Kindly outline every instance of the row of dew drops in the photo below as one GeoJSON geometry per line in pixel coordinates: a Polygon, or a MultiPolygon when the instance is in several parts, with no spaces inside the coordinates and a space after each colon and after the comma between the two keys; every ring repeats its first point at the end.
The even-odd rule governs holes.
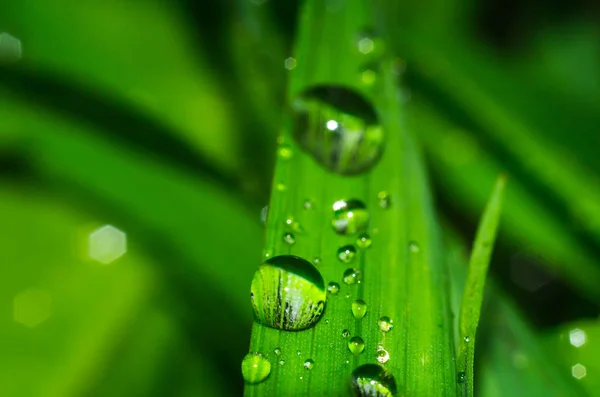
{"type": "MultiPolygon", "coordinates": [[[[294,126],[292,134],[298,146],[331,172],[348,176],[361,174],[367,171],[379,161],[384,149],[384,133],[372,104],[353,90],[338,86],[317,86],[309,89],[292,101],[291,107],[294,112],[294,126]]],[[[286,331],[301,331],[316,325],[324,311],[327,295],[337,296],[341,288],[339,283],[332,281],[326,285],[319,270],[306,259],[290,255],[280,255],[268,258],[258,269],[253,277],[250,295],[256,321],[268,327],[286,331]]],[[[338,248],[337,257],[342,263],[351,265],[357,257],[357,247],[366,251],[373,243],[366,231],[369,223],[369,213],[364,203],[356,199],[336,201],[333,205],[332,229],[339,235],[357,236],[356,244],[347,244],[338,248]]],[[[396,393],[395,379],[388,370],[378,364],[364,364],[353,370],[351,377],[351,383],[356,395],[388,396],[396,393]]],[[[261,352],[251,352],[242,360],[242,374],[247,384],[262,383],[271,374],[271,362],[261,352]]],[[[356,44],[358,52],[369,58],[365,61],[372,61],[383,53],[384,43],[370,32],[360,32],[356,44]]],[[[344,329],[340,335],[347,340],[348,351],[359,356],[365,349],[365,341],[359,336],[350,337],[350,330],[344,329]]],[[[302,226],[291,218],[285,221],[291,231],[285,232],[282,237],[284,244],[293,245],[297,242],[294,232],[302,232],[302,226]]],[[[350,286],[361,283],[362,277],[361,270],[350,266],[342,275],[342,282],[350,286]]],[[[360,298],[351,303],[351,314],[360,321],[367,314],[367,303],[360,298]]],[[[383,315],[377,322],[379,329],[385,334],[393,329],[393,319],[383,315]]],[[[293,157],[293,151],[290,145],[280,142],[278,155],[283,161],[293,157]]],[[[390,359],[389,353],[379,344],[376,354],[377,363],[384,364],[390,359]]],[[[390,207],[390,197],[385,191],[378,194],[379,206],[385,209],[390,207]]],[[[280,366],[285,365],[282,349],[278,347],[273,351],[280,366]]],[[[309,357],[301,365],[310,372],[317,364],[309,357]]],[[[376,75],[371,69],[364,74],[372,83],[376,75]]],[[[295,60],[288,59],[285,66],[291,69],[296,65],[295,60]]],[[[410,252],[419,252],[417,243],[410,243],[410,252]]],[[[284,191],[286,186],[278,183],[275,190],[284,191]]],[[[306,201],[303,207],[308,210],[312,207],[312,202],[306,201]]],[[[266,221],[267,207],[261,217],[266,221]]],[[[320,259],[315,257],[314,264],[318,265],[320,259]]]]}

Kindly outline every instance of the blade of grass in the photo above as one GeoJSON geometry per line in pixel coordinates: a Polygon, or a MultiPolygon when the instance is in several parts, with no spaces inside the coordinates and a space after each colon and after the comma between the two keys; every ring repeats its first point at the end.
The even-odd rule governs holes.
{"type": "Polygon", "coordinates": [[[473,396],[474,388],[473,373],[476,332],[480,316],[486,277],[499,223],[506,180],[506,176],[502,175],[498,179],[480,222],[475,239],[470,259],[466,285],[464,291],[461,306],[459,325],[460,336],[458,358],[458,377],[461,383],[466,381],[466,396],[473,396]]]}
{"type": "Polygon", "coordinates": [[[401,107],[391,68],[383,67],[378,77],[379,85],[374,88],[362,85],[361,76],[369,58],[357,51],[358,34],[372,25],[369,7],[361,0],[352,0],[341,3],[305,2],[297,45],[297,66],[294,70],[290,90],[290,98],[317,84],[339,85],[352,88],[373,99],[386,134],[385,154],[370,172],[348,177],[329,173],[291,139],[293,120],[288,120],[283,137],[276,168],[268,217],[265,254],[269,257],[292,254],[315,262],[326,283],[332,281],[341,284],[340,293],[328,297],[323,318],[312,328],[298,332],[281,331],[255,322],[249,351],[262,353],[271,363],[271,374],[264,382],[246,386],[246,396],[281,395],[344,395],[350,392],[350,378],[352,370],[365,363],[377,364],[377,345],[383,346],[391,358],[384,365],[395,377],[400,395],[451,395],[455,393],[455,378],[446,268],[441,256],[436,223],[425,173],[417,150],[399,116],[401,107]],[[336,250],[345,244],[356,244],[356,236],[339,236],[332,230],[333,204],[336,200],[354,198],[364,202],[371,216],[369,232],[373,245],[364,251],[360,250],[354,263],[346,264],[337,259],[336,250]],[[348,349],[348,340],[341,336],[345,328],[351,336],[362,336],[366,346],[363,353],[354,356],[348,349]],[[361,284],[347,285],[342,282],[342,274],[351,266],[363,272],[361,284]],[[367,304],[367,314],[359,321],[351,314],[351,302],[362,298],[367,304]],[[376,323],[381,316],[390,316],[395,328],[383,334],[376,323]],[[380,208],[378,194],[383,191],[389,194],[391,205],[387,208],[380,208]],[[293,233],[295,242],[292,246],[282,240],[283,233],[293,233]],[[308,358],[315,362],[310,372],[303,365],[308,358]],[[281,355],[273,353],[278,347],[281,355]]]}

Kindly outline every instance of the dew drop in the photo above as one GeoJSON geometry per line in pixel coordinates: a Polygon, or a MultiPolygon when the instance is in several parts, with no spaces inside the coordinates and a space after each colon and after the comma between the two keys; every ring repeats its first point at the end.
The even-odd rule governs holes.
{"type": "Polygon", "coordinates": [[[316,265],[320,264],[321,260],[319,257],[314,257],[313,259],[313,263],[316,265]]]}
{"type": "Polygon", "coordinates": [[[276,356],[280,356],[282,352],[281,348],[278,347],[274,349],[274,353],[276,356]]]}
{"type": "Polygon", "coordinates": [[[464,383],[466,380],[466,373],[464,372],[458,372],[457,377],[457,382],[460,383],[464,383]]]}
{"type": "Polygon", "coordinates": [[[354,284],[361,280],[362,276],[361,271],[355,268],[348,268],[343,274],[343,282],[348,285],[354,284]]]}
{"type": "Polygon", "coordinates": [[[304,368],[307,370],[311,370],[314,366],[314,361],[311,359],[307,359],[304,363],[304,368]]]}
{"type": "Polygon", "coordinates": [[[290,145],[284,143],[279,146],[278,150],[278,154],[280,158],[285,159],[289,159],[293,157],[293,151],[290,145]]]}
{"type": "Polygon", "coordinates": [[[301,351],[299,349],[297,352],[298,357],[299,356],[301,355],[301,351]]]}
{"type": "Polygon", "coordinates": [[[286,244],[290,245],[294,245],[295,243],[295,236],[291,233],[288,232],[283,234],[283,240],[286,244]]]}
{"type": "Polygon", "coordinates": [[[390,359],[389,353],[383,346],[379,345],[377,348],[376,354],[376,358],[379,363],[384,364],[390,359]]]}
{"type": "Polygon", "coordinates": [[[395,380],[392,374],[384,368],[375,364],[366,364],[357,368],[352,372],[351,379],[352,386],[355,396],[367,397],[390,397],[396,394],[397,388],[395,380]]]}
{"type": "Polygon", "coordinates": [[[348,347],[350,351],[351,352],[356,355],[360,354],[364,351],[365,345],[364,341],[361,337],[357,336],[351,338],[348,342],[348,347]]]}
{"type": "Polygon", "coordinates": [[[364,300],[358,299],[353,302],[352,305],[351,309],[353,314],[356,319],[361,319],[366,315],[367,309],[367,305],[364,300]]]}
{"type": "Polygon", "coordinates": [[[347,339],[349,337],[350,333],[348,329],[344,329],[342,332],[342,337],[347,339]]]}
{"type": "Polygon", "coordinates": [[[358,235],[357,241],[356,243],[358,247],[362,249],[366,249],[370,247],[372,243],[372,241],[369,235],[365,233],[358,235]]]}
{"type": "Polygon", "coordinates": [[[256,352],[247,354],[242,361],[242,374],[244,379],[246,383],[250,384],[254,384],[259,383],[263,381],[269,376],[271,369],[271,365],[269,361],[260,353],[256,352]]]}
{"type": "Polygon", "coordinates": [[[306,201],[305,199],[303,206],[305,210],[309,210],[312,209],[313,205],[312,201],[307,199],[306,201]]]}
{"type": "Polygon", "coordinates": [[[378,325],[380,329],[382,332],[386,332],[390,331],[393,327],[393,321],[389,318],[391,317],[383,316],[378,320],[378,325]]]}
{"type": "Polygon", "coordinates": [[[330,282],[328,285],[327,289],[330,294],[332,295],[336,295],[338,294],[340,289],[340,285],[336,282],[330,282]]]}
{"type": "Polygon", "coordinates": [[[340,200],[335,202],[333,206],[334,213],[331,223],[333,228],[337,234],[346,235],[352,235],[366,230],[369,222],[369,214],[364,203],[359,200],[352,199],[350,200],[340,200]]]}
{"type": "Polygon", "coordinates": [[[320,318],[324,309],[326,297],[326,291],[323,279],[319,271],[307,261],[296,256],[288,255],[282,255],[273,257],[260,266],[253,277],[251,288],[251,300],[256,320],[266,326],[278,329],[297,331],[312,327],[320,318]]]}
{"type": "Polygon", "coordinates": [[[356,248],[352,245],[347,245],[340,247],[337,252],[337,256],[340,261],[346,264],[353,262],[356,256],[356,248]]]}
{"type": "Polygon", "coordinates": [[[464,342],[467,343],[471,342],[470,341],[470,337],[469,336],[465,336],[464,338],[464,342]]]}
{"type": "Polygon", "coordinates": [[[291,104],[295,114],[293,135],[296,140],[304,150],[311,154],[317,161],[330,171],[345,175],[355,175],[366,171],[377,163],[381,156],[384,145],[384,135],[375,110],[371,103],[358,93],[348,88],[337,86],[320,85],[307,90],[296,98],[291,104]]]}
{"type": "Polygon", "coordinates": [[[378,203],[381,208],[386,209],[390,207],[391,205],[391,199],[388,193],[384,191],[378,193],[378,203]]]}
{"type": "Polygon", "coordinates": [[[415,253],[421,252],[420,251],[420,247],[418,243],[414,241],[410,241],[412,242],[409,242],[409,248],[410,252],[415,253]]]}
{"type": "Polygon", "coordinates": [[[282,366],[285,364],[285,360],[282,359],[279,361],[279,365],[282,366]]]}

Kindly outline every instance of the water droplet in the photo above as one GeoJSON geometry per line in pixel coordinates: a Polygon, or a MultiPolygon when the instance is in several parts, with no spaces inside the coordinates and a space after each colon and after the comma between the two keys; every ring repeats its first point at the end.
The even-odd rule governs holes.
{"type": "Polygon", "coordinates": [[[301,351],[299,349],[297,352],[298,357],[299,356],[301,355],[301,351]]]}
{"type": "Polygon", "coordinates": [[[298,233],[302,233],[304,231],[302,227],[299,222],[294,219],[294,217],[290,216],[285,221],[285,225],[293,231],[298,233]]]}
{"type": "Polygon", "coordinates": [[[292,70],[296,67],[297,63],[296,59],[292,57],[289,57],[285,59],[284,63],[284,67],[288,70],[292,70]]]}
{"type": "Polygon", "coordinates": [[[311,370],[314,366],[314,361],[311,359],[307,359],[304,363],[304,368],[308,370],[311,370]]]}
{"type": "Polygon", "coordinates": [[[346,245],[341,247],[340,247],[337,252],[338,259],[342,262],[348,264],[354,261],[354,260],[356,256],[356,248],[352,245],[346,245]]]}
{"type": "Polygon", "coordinates": [[[357,241],[356,243],[359,248],[364,249],[371,247],[372,241],[370,237],[367,233],[363,233],[358,236],[357,241]]]}
{"type": "Polygon", "coordinates": [[[348,342],[348,347],[350,351],[351,352],[356,355],[360,354],[364,351],[365,345],[364,341],[361,337],[357,336],[351,338],[348,342]]]}
{"type": "Polygon", "coordinates": [[[376,354],[376,358],[379,363],[384,364],[390,359],[389,353],[383,346],[379,345],[377,348],[376,354]]]}
{"type": "Polygon", "coordinates": [[[282,353],[282,352],[281,348],[278,347],[274,349],[274,353],[276,356],[280,356],[282,353]]]}
{"type": "Polygon", "coordinates": [[[268,205],[261,209],[260,217],[261,223],[265,224],[267,223],[268,213],[268,205]]]}
{"type": "Polygon", "coordinates": [[[325,322],[326,325],[329,324],[330,320],[328,319],[326,319],[325,322]]]}
{"type": "Polygon", "coordinates": [[[469,336],[465,336],[464,338],[464,342],[467,343],[471,342],[470,341],[470,337],[469,336]]]}
{"type": "Polygon", "coordinates": [[[314,257],[316,258],[313,258],[313,262],[316,266],[317,265],[321,262],[321,259],[318,257],[314,257]]]}
{"type": "Polygon", "coordinates": [[[279,362],[279,365],[282,366],[286,363],[285,362],[282,358],[279,362]]]}
{"type": "Polygon", "coordinates": [[[364,300],[358,299],[359,300],[355,300],[352,304],[352,308],[351,309],[353,314],[356,319],[361,319],[366,315],[367,309],[367,305],[364,300]]]}
{"type": "Polygon", "coordinates": [[[350,334],[349,330],[345,329],[342,332],[342,337],[344,338],[348,338],[350,334]]]}
{"type": "Polygon", "coordinates": [[[345,175],[353,175],[361,173],[375,165],[380,158],[384,147],[384,134],[378,120],[377,114],[373,106],[363,96],[352,90],[341,86],[317,86],[304,92],[293,101],[292,107],[295,111],[294,137],[303,149],[310,153],[315,159],[330,171],[345,175]]]}
{"type": "Polygon", "coordinates": [[[276,186],[276,190],[282,192],[286,190],[286,186],[284,184],[280,183],[279,182],[276,186]]]}
{"type": "Polygon", "coordinates": [[[391,317],[383,316],[378,320],[378,325],[380,329],[382,332],[386,332],[390,331],[393,327],[393,321],[389,318],[391,317]]]}
{"type": "Polygon", "coordinates": [[[392,374],[384,368],[375,364],[365,364],[355,369],[352,373],[351,378],[353,390],[356,396],[390,397],[396,394],[397,388],[395,380],[392,374]]]}
{"type": "Polygon", "coordinates": [[[294,245],[295,243],[295,236],[291,233],[288,232],[283,234],[283,241],[289,245],[294,245]]]}
{"type": "Polygon", "coordinates": [[[361,278],[362,276],[360,270],[359,270],[355,268],[348,268],[343,274],[343,281],[344,283],[349,285],[357,283],[361,278]]]}
{"type": "Polygon", "coordinates": [[[421,252],[420,251],[420,247],[418,243],[414,241],[410,241],[412,242],[409,242],[409,248],[410,252],[415,253],[421,252]]]}
{"type": "Polygon", "coordinates": [[[328,285],[328,292],[333,295],[337,295],[338,294],[340,289],[340,285],[338,283],[334,282],[330,282],[328,285]]]}
{"type": "Polygon", "coordinates": [[[336,232],[336,233],[344,235],[352,235],[363,231],[367,228],[369,220],[369,214],[364,203],[356,199],[352,199],[347,201],[343,200],[336,201],[333,206],[334,214],[332,221],[332,226],[336,232]]]}
{"type": "Polygon", "coordinates": [[[378,203],[380,207],[386,209],[390,207],[391,203],[391,199],[388,193],[384,191],[378,193],[378,203]]]}
{"type": "Polygon", "coordinates": [[[245,356],[242,362],[242,374],[244,379],[246,383],[250,384],[254,384],[259,383],[266,379],[269,375],[271,370],[271,364],[261,353],[255,352],[257,353],[250,353],[245,356]]]}
{"type": "Polygon", "coordinates": [[[285,159],[291,159],[293,156],[293,152],[292,147],[288,144],[284,143],[279,146],[278,150],[278,154],[280,158],[285,159]]]}
{"type": "Polygon", "coordinates": [[[312,201],[307,199],[308,200],[305,200],[303,205],[304,209],[308,210],[311,209],[312,209],[313,205],[312,201]]]}
{"type": "Polygon", "coordinates": [[[460,383],[464,383],[466,380],[466,373],[464,372],[458,372],[457,377],[457,382],[460,383]]]}
{"type": "Polygon", "coordinates": [[[252,281],[251,290],[251,298],[256,320],[269,327],[285,330],[302,330],[313,326],[320,318],[324,309],[326,297],[325,284],[319,271],[309,262],[299,257],[288,255],[280,255],[268,260],[256,271],[252,281]]]}

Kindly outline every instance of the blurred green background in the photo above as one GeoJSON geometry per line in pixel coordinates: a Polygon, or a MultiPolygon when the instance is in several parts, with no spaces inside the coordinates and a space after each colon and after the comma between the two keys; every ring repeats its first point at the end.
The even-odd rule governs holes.
{"type": "MultiPolygon", "coordinates": [[[[240,395],[244,389],[238,365],[247,351],[252,320],[248,294],[251,277],[261,258],[263,232],[259,211],[267,204],[288,79],[297,63],[311,60],[294,58],[294,34],[301,6],[300,1],[228,0],[219,2],[142,0],[87,2],[68,0],[27,0],[0,3],[0,396],[143,396],[240,395]]],[[[387,50],[400,58],[405,68],[401,78],[409,127],[426,155],[439,211],[448,228],[448,258],[460,263],[473,237],[476,221],[498,172],[508,172],[510,180],[499,244],[493,258],[491,295],[484,307],[476,367],[478,395],[553,395],[545,389],[556,374],[574,395],[600,395],[600,5],[593,0],[571,2],[439,0],[401,2],[378,0],[373,2],[387,50]]],[[[334,13],[344,0],[326,0],[334,13]]]]}

